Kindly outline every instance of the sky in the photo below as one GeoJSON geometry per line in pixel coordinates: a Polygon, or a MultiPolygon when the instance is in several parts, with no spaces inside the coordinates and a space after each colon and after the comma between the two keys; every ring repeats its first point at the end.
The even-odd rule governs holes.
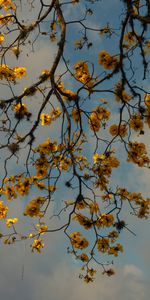
{"type": "MultiPolygon", "coordinates": [[[[45,246],[41,253],[32,253],[28,241],[23,241],[12,246],[0,244],[0,257],[1,261],[0,278],[0,283],[1,299],[9,300],[13,299],[20,300],[39,300],[43,299],[58,300],[94,299],[109,300],[113,300],[121,298],[123,300],[146,300],[149,298],[150,272],[150,261],[149,257],[150,241],[150,224],[149,220],[138,220],[128,215],[129,228],[137,234],[134,237],[129,231],[125,230],[122,234],[121,238],[124,243],[125,252],[116,259],[114,258],[116,275],[110,278],[101,274],[101,269],[97,271],[96,278],[94,282],[88,285],[79,278],[80,267],[79,262],[67,253],[68,242],[62,232],[47,234],[45,240],[45,246]]],[[[38,47],[35,43],[35,52],[32,53],[30,46],[25,49],[28,55],[22,55],[16,63],[27,67],[29,75],[15,88],[19,93],[29,82],[33,82],[47,65],[51,65],[54,59],[57,45],[47,42],[43,43],[43,40],[39,40],[38,47]]],[[[132,190],[138,189],[138,191],[142,190],[144,195],[148,197],[150,192],[149,188],[150,176],[149,170],[145,170],[127,166],[126,170],[123,165],[118,177],[118,183],[126,184],[132,190]]],[[[106,17],[112,17],[112,22],[115,28],[121,17],[120,9],[121,5],[119,0],[112,1],[107,0],[107,4],[102,0],[101,13],[99,18],[99,1],[92,6],[87,2],[86,4],[93,8],[97,18],[89,20],[89,25],[95,27],[103,25],[106,17]]],[[[89,32],[89,35],[94,44],[93,50],[88,50],[76,51],[73,61],[71,55],[74,46],[72,44],[66,53],[70,59],[72,65],[83,55],[84,51],[87,58],[93,59],[97,56],[98,52],[108,46],[115,51],[115,45],[110,44],[109,38],[104,41],[94,33],[89,32]]],[[[18,15],[22,20],[28,18],[28,22],[33,21],[38,10],[39,0],[33,2],[34,7],[27,15],[27,9],[25,4],[22,0],[22,11],[18,11],[18,15]]],[[[25,204],[20,198],[16,205],[12,205],[11,211],[15,217],[22,212],[25,204]]],[[[62,188],[62,184],[59,185],[58,198],[65,197],[69,198],[72,197],[71,193],[62,188]]],[[[70,9],[66,9],[65,14],[68,20],[75,18],[78,11],[70,9]]],[[[37,97],[31,99],[30,106],[34,113],[36,110],[36,100],[38,104],[41,100],[37,97]]],[[[144,136],[139,136],[137,140],[145,142],[149,140],[149,133],[147,130],[144,136]]],[[[12,160],[9,166],[11,172],[15,172],[20,165],[16,167],[16,161],[12,160]]],[[[47,136],[48,128],[43,135],[42,129],[38,129],[39,141],[47,136]]],[[[58,136],[60,128],[51,128],[51,136],[58,136]]],[[[1,96],[6,96],[6,88],[1,85],[1,96]]],[[[68,32],[68,40],[74,40],[74,35],[68,32]]],[[[60,64],[58,73],[63,72],[64,68],[63,64],[60,64]]],[[[24,159],[25,151],[22,152],[20,160],[24,159]]],[[[84,6],[81,0],[80,14],[84,6]]],[[[7,61],[13,63],[11,55],[7,61]]],[[[150,155],[150,145],[147,144],[148,150],[150,155]]],[[[57,210],[58,202],[54,208],[57,210]]],[[[91,138],[91,150],[93,140],[91,138]]],[[[20,226],[24,227],[24,222],[20,226]]],[[[17,5],[21,2],[16,1],[17,5]]],[[[73,27],[74,34],[78,36],[75,32],[73,27]]]]}

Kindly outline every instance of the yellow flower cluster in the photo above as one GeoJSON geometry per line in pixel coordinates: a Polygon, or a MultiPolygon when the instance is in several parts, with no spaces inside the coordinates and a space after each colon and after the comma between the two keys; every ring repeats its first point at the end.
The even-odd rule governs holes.
{"type": "Polygon", "coordinates": [[[86,239],[82,237],[80,232],[74,232],[70,234],[70,237],[72,246],[76,248],[81,250],[87,248],[89,244],[89,243],[86,239]]]}
{"type": "Polygon", "coordinates": [[[15,117],[19,119],[22,119],[26,116],[27,117],[31,115],[28,111],[27,106],[28,105],[21,103],[17,103],[19,104],[14,105],[13,110],[15,113],[15,117]]]}
{"type": "Polygon", "coordinates": [[[119,236],[119,235],[118,231],[113,231],[109,233],[108,236],[110,238],[111,242],[112,243],[116,242],[115,241],[119,236]]]}
{"type": "Polygon", "coordinates": [[[116,246],[112,247],[109,248],[108,253],[110,255],[114,255],[116,258],[118,256],[118,252],[123,252],[123,246],[122,245],[118,243],[116,246]]]}
{"type": "Polygon", "coordinates": [[[41,122],[42,127],[43,126],[46,126],[51,124],[51,116],[47,114],[41,114],[40,118],[41,122]]]}
{"type": "Polygon", "coordinates": [[[87,230],[91,229],[93,225],[93,221],[91,220],[87,217],[81,214],[76,214],[73,218],[73,220],[78,221],[80,224],[82,226],[87,230]]]}
{"type": "Polygon", "coordinates": [[[5,16],[1,14],[0,15],[0,25],[5,25],[8,24],[11,20],[12,22],[11,14],[6,14],[5,16]]]}
{"type": "Polygon", "coordinates": [[[55,156],[53,160],[54,164],[55,167],[58,168],[60,169],[58,170],[68,171],[70,167],[72,164],[72,162],[70,158],[66,157],[63,155],[57,155],[59,156],[55,156]]]}
{"type": "Polygon", "coordinates": [[[6,224],[8,228],[12,227],[12,225],[16,223],[17,221],[18,223],[18,218],[14,218],[12,219],[8,219],[6,220],[6,224]]]}
{"type": "Polygon", "coordinates": [[[93,213],[97,214],[100,210],[99,205],[96,201],[94,202],[89,205],[90,213],[91,214],[95,214],[93,213]]]}
{"type": "Polygon", "coordinates": [[[114,222],[114,218],[112,214],[103,214],[101,215],[100,215],[96,221],[96,225],[98,228],[103,227],[110,227],[112,226],[114,222]]]}
{"type": "Polygon", "coordinates": [[[101,129],[101,124],[102,120],[108,120],[110,116],[110,112],[106,110],[106,108],[101,106],[97,106],[99,107],[96,107],[90,115],[89,118],[89,125],[91,130],[95,132],[99,131],[100,127],[101,129]]]}
{"type": "Polygon", "coordinates": [[[15,187],[17,192],[22,196],[27,195],[28,195],[30,187],[31,182],[32,184],[32,179],[28,178],[23,179],[22,181],[21,177],[18,181],[18,182],[15,187]]]}
{"type": "Polygon", "coordinates": [[[114,125],[111,125],[109,129],[109,133],[113,136],[121,135],[119,136],[124,137],[127,135],[127,129],[126,124],[122,124],[118,125],[116,124],[112,124],[114,125]]]}
{"type": "Polygon", "coordinates": [[[112,70],[116,68],[118,61],[116,56],[114,56],[116,55],[112,56],[105,50],[102,50],[99,54],[99,58],[98,63],[104,67],[104,68],[108,70],[112,70]]]}
{"type": "Polygon", "coordinates": [[[5,38],[3,33],[0,33],[0,44],[2,44],[4,42],[5,38]]]}
{"type": "Polygon", "coordinates": [[[2,194],[6,196],[8,200],[16,199],[17,197],[16,190],[15,192],[15,187],[14,186],[6,185],[4,189],[3,187],[2,193],[4,193],[2,194]]]}
{"type": "Polygon", "coordinates": [[[0,201],[0,219],[3,219],[7,217],[8,207],[4,205],[3,201],[0,201]]]}
{"type": "Polygon", "coordinates": [[[61,80],[58,85],[58,89],[63,95],[63,100],[67,100],[71,101],[72,100],[76,100],[78,99],[78,95],[71,90],[67,89],[66,90],[64,84],[61,80]]]}
{"type": "Polygon", "coordinates": [[[149,129],[150,127],[150,107],[147,107],[146,111],[145,112],[144,122],[148,125],[149,129]]]}
{"type": "Polygon", "coordinates": [[[41,196],[34,198],[30,201],[26,207],[24,215],[26,216],[35,217],[41,217],[43,215],[41,211],[40,210],[44,203],[45,203],[46,199],[45,197],[39,197],[41,196]]]}
{"type": "Polygon", "coordinates": [[[129,123],[130,124],[130,128],[134,130],[135,131],[139,131],[143,130],[143,125],[144,127],[143,122],[141,118],[141,115],[139,113],[135,113],[137,114],[131,115],[129,123]]]}
{"type": "Polygon", "coordinates": [[[73,120],[76,122],[79,122],[81,118],[82,111],[77,108],[73,108],[72,113],[73,120]]]}
{"type": "Polygon", "coordinates": [[[1,6],[6,10],[12,9],[12,10],[16,11],[16,7],[14,3],[10,0],[0,0],[0,6],[1,6]]]}
{"type": "Polygon", "coordinates": [[[105,189],[108,183],[108,179],[107,181],[106,177],[110,177],[110,176],[112,172],[112,168],[117,168],[119,165],[120,164],[117,158],[113,156],[111,152],[107,152],[106,154],[105,152],[105,157],[102,159],[97,159],[97,163],[94,164],[93,169],[94,174],[96,174],[98,178],[97,177],[96,184],[96,188],[99,187],[103,190],[104,189],[105,189]]]}
{"type": "Polygon", "coordinates": [[[133,32],[129,32],[125,34],[124,37],[124,41],[128,43],[126,44],[130,46],[133,45],[134,45],[136,41],[135,33],[133,32]]]}
{"type": "Polygon", "coordinates": [[[131,161],[135,163],[136,164],[141,167],[145,165],[149,165],[150,161],[149,156],[148,158],[146,148],[144,143],[133,142],[129,142],[129,143],[128,160],[126,161],[131,161]]]}
{"type": "Polygon", "coordinates": [[[101,253],[106,253],[106,252],[110,255],[114,255],[115,257],[118,256],[118,252],[123,252],[123,248],[121,244],[118,243],[118,244],[113,247],[110,246],[110,242],[109,238],[105,237],[101,238],[97,240],[97,245],[98,251],[103,252],[101,253]]]}
{"type": "Polygon", "coordinates": [[[32,252],[34,252],[34,250],[35,250],[40,253],[41,253],[41,248],[44,248],[44,243],[42,243],[42,239],[35,239],[32,245],[32,252]]]}
{"type": "Polygon", "coordinates": [[[89,260],[89,258],[87,254],[83,253],[79,256],[78,257],[79,259],[84,262],[88,262],[89,260]]]}
{"type": "Polygon", "coordinates": [[[96,153],[93,155],[93,159],[94,163],[101,162],[101,160],[104,160],[106,158],[104,154],[100,154],[96,153]]]}
{"type": "Polygon", "coordinates": [[[76,203],[76,207],[78,210],[83,209],[87,207],[87,205],[84,199],[80,199],[82,200],[78,200],[76,203]]]}
{"type": "Polygon", "coordinates": [[[145,104],[149,109],[150,107],[150,94],[145,94],[144,100],[145,104]]]}
{"type": "Polygon", "coordinates": [[[39,232],[39,234],[43,235],[47,232],[48,228],[48,226],[43,222],[40,223],[36,225],[36,226],[39,232]]]}
{"type": "Polygon", "coordinates": [[[41,157],[36,160],[35,165],[37,172],[36,176],[37,176],[38,179],[43,178],[47,175],[49,164],[48,159],[44,156],[46,155],[41,155],[41,157]]]}
{"type": "Polygon", "coordinates": [[[109,238],[108,238],[102,237],[104,238],[101,238],[97,240],[97,245],[98,251],[103,252],[103,253],[107,252],[110,246],[109,245],[109,238]]]}
{"type": "Polygon", "coordinates": [[[89,88],[92,87],[93,82],[92,79],[92,78],[89,71],[88,64],[88,63],[84,61],[81,61],[77,62],[74,66],[75,74],[75,78],[82,83],[88,86],[89,88]]]}
{"type": "Polygon", "coordinates": [[[110,201],[113,197],[114,196],[110,193],[106,193],[108,194],[105,194],[101,196],[104,201],[108,201],[109,200],[110,201]]]}
{"type": "Polygon", "coordinates": [[[13,69],[9,68],[6,64],[1,64],[0,67],[0,80],[6,79],[7,80],[14,81],[19,78],[20,79],[24,76],[26,76],[26,68],[20,67],[14,67],[13,69]]]}
{"type": "Polygon", "coordinates": [[[124,90],[122,81],[120,80],[115,86],[114,93],[115,91],[115,100],[118,102],[122,101],[125,102],[129,102],[132,98],[132,96],[130,95],[124,90]]]}
{"type": "Polygon", "coordinates": [[[88,268],[87,270],[87,274],[84,276],[84,280],[86,283],[93,282],[94,278],[93,279],[94,274],[95,276],[96,270],[92,268],[88,268]]]}
{"type": "Polygon", "coordinates": [[[50,153],[56,152],[58,149],[57,143],[56,142],[52,143],[49,137],[48,139],[46,139],[43,143],[38,145],[38,146],[35,150],[35,152],[38,152],[42,155],[50,155],[50,153]]]}
{"type": "Polygon", "coordinates": [[[150,204],[150,198],[147,198],[147,200],[143,200],[140,204],[140,206],[139,210],[137,214],[138,218],[143,218],[147,219],[149,214],[150,204]]]}
{"type": "Polygon", "coordinates": [[[61,111],[59,107],[58,106],[55,110],[54,108],[50,114],[41,114],[40,118],[41,122],[41,125],[44,126],[50,125],[52,121],[54,121],[61,115],[61,111]]]}

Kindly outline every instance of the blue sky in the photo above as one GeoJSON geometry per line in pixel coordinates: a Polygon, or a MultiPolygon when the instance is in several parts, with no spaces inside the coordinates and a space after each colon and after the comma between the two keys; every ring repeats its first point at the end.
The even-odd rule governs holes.
{"type": "MultiPolygon", "coordinates": [[[[125,252],[118,257],[115,262],[116,275],[112,278],[107,278],[101,275],[101,269],[97,273],[95,282],[88,286],[78,278],[79,270],[79,263],[72,257],[67,254],[68,241],[62,232],[47,235],[45,241],[45,247],[40,255],[31,253],[31,249],[28,242],[24,241],[13,246],[5,246],[1,245],[0,250],[1,263],[0,280],[1,298],[7,300],[13,299],[32,300],[48,299],[53,300],[74,300],[79,298],[88,300],[92,299],[113,300],[120,298],[123,300],[147,300],[149,295],[150,262],[149,257],[150,239],[149,234],[150,224],[149,220],[143,221],[131,216],[125,208],[125,212],[130,229],[138,235],[135,237],[126,230],[122,233],[121,238],[124,244],[125,252]]],[[[35,46],[35,52],[32,54],[30,46],[23,50],[29,53],[28,57],[22,53],[18,61],[14,60],[14,64],[26,66],[29,74],[15,89],[18,93],[30,83],[35,81],[42,70],[51,65],[54,59],[57,45],[55,44],[51,45],[49,41],[43,42],[42,38],[35,46]]],[[[89,26],[98,27],[106,26],[107,20],[111,20],[113,28],[117,28],[122,17],[122,6],[121,1],[117,0],[114,1],[108,0],[89,5],[88,1],[82,1],[79,6],[65,10],[66,19],[71,20],[83,12],[85,4],[93,9],[95,17],[92,16],[88,18],[88,22],[89,26]]],[[[104,39],[97,34],[89,32],[90,40],[93,41],[93,48],[73,52],[74,47],[73,42],[79,35],[77,31],[76,26],[72,25],[71,29],[67,36],[67,40],[72,42],[66,51],[66,55],[70,61],[71,67],[79,59],[84,59],[92,61],[98,60],[98,53],[105,48],[115,53],[117,45],[108,38],[104,39]]],[[[130,191],[142,191],[145,197],[149,197],[149,185],[150,177],[149,170],[143,170],[131,165],[127,165],[122,162],[122,168],[120,168],[119,173],[115,172],[115,178],[113,182],[128,187],[130,191]]],[[[72,198],[76,196],[76,190],[72,194],[64,188],[64,177],[59,186],[57,196],[58,200],[53,208],[55,212],[62,200],[72,198]]],[[[27,8],[24,2],[22,12],[18,10],[20,19],[26,19],[28,15],[28,22],[33,21],[38,10],[39,0],[34,1],[34,9],[27,14],[27,8]]],[[[11,204],[11,211],[15,217],[23,211],[26,202],[29,198],[23,200],[22,199],[17,200],[17,205],[11,204]]],[[[43,128],[38,128],[38,141],[40,142],[48,136],[49,132],[49,127],[43,132],[43,128]]],[[[29,105],[34,114],[36,110],[36,106],[41,102],[38,96],[31,99],[29,105]]],[[[147,129],[145,135],[138,137],[138,141],[146,142],[150,155],[149,134],[147,129]]],[[[60,132],[60,125],[59,123],[56,130],[55,126],[51,127],[50,136],[55,138],[59,136],[60,132]]],[[[21,165],[16,166],[16,160],[11,160],[8,166],[11,172],[16,172],[17,168],[20,169],[21,165]]],[[[97,106],[99,96],[97,94],[97,98],[89,100],[89,107],[97,106]]],[[[9,92],[1,85],[1,96],[9,96],[9,92]]],[[[73,81],[65,79],[66,85],[74,87],[73,81]]],[[[20,161],[24,160],[26,156],[26,149],[20,155],[20,161]]],[[[107,100],[111,103],[112,111],[114,108],[112,104],[114,100],[111,94],[107,100]]],[[[93,145],[93,138],[91,138],[89,149],[89,153],[92,153],[93,145]]],[[[57,72],[60,74],[64,69],[64,65],[61,63],[57,72]]],[[[96,74],[102,71],[101,67],[97,65],[95,72],[96,74]]],[[[8,62],[13,63],[13,56],[8,58],[8,62]]],[[[118,116],[112,115],[112,123],[118,116]]],[[[106,82],[102,87],[108,87],[106,82]]],[[[20,226],[20,228],[24,226],[23,222],[20,226]]],[[[120,156],[123,158],[123,151],[120,156]]],[[[109,83],[112,88],[113,83],[109,83]]],[[[55,219],[54,224],[58,224],[55,219]]],[[[29,224],[33,223],[32,219],[29,224]]],[[[28,102],[28,98],[24,101],[28,102]]],[[[25,130],[22,126],[21,130],[25,130]]],[[[6,151],[2,156],[6,155],[6,151]]],[[[105,96],[100,95],[101,98],[105,96]]],[[[64,221],[63,218],[60,223],[64,221]]]]}

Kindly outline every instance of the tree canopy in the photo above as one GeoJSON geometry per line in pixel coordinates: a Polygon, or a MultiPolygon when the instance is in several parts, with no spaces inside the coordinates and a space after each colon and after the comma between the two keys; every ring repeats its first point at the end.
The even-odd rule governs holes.
{"type": "Polygon", "coordinates": [[[136,235],[127,223],[127,214],[132,215],[132,218],[147,219],[149,214],[150,198],[145,198],[140,191],[128,184],[137,170],[150,167],[150,158],[148,154],[148,141],[144,138],[150,127],[150,100],[149,77],[150,43],[149,29],[150,21],[150,0],[108,0],[107,6],[103,0],[75,0],[69,1],[61,0],[30,0],[22,1],[0,0],[0,51],[1,55],[0,74],[1,95],[0,102],[0,130],[1,196],[0,200],[1,242],[8,245],[27,240],[32,252],[42,252],[51,233],[61,232],[68,238],[67,251],[81,262],[81,277],[87,283],[94,280],[97,264],[101,266],[103,274],[110,276],[115,273],[112,264],[112,258],[123,252],[123,246],[120,240],[123,231],[128,230],[130,234],[136,235]],[[21,201],[21,213],[17,208],[21,201]]]}

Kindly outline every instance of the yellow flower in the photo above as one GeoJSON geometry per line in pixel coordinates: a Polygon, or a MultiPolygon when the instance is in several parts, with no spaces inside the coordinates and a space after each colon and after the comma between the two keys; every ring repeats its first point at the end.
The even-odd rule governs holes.
{"type": "Polygon", "coordinates": [[[88,85],[88,84],[92,79],[91,75],[90,75],[87,62],[83,61],[81,61],[77,62],[74,66],[75,74],[76,79],[83,83],[84,84],[88,85]]]}
{"type": "Polygon", "coordinates": [[[41,114],[40,121],[41,119],[41,124],[42,126],[46,126],[51,124],[51,116],[47,114],[41,114]]]}
{"type": "Polygon", "coordinates": [[[20,78],[21,80],[22,77],[27,75],[26,68],[20,67],[14,67],[13,70],[14,74],[16,78],[20,78]]]}
{"type": "Polygon", "coordinates": [[[5,38],[3,33],[0,33],[0,44],[2,44],[4,42],[5,38]]]}
{"type": "Polygon", "coordinates": [[[111,214],[101,214],[103,215],[99,216],[96,222],[96,225],[98,228],[103,227],[111,227],[113,225],[114,219],[113,215],[111,214]]]}
{"type": "Polygon", "coordinates": [[[108,253],[110,255],[114,255],[116,258],[118,256],[118,252],[123,252],[123,248],[121,244],[117,244],[116,246],[112,247],[109,248],[108,253]]]}
{"type": "Polygon", "coordinates": [[[94,202],[89,205],[90,211],[91,214],[96,213],[100,211],[99,206],[97,202],[94,202]]]}
{"type": "Polygon", "coordinates": [[[3,204],[3,201],[0,201],[0,219],[6,218],[7,217],[8,207],[3,204]]]}
{"type": "Polygon", "coordinates": [[[40,253],[41,252],[41,248],[45,247],[44,246],[44,243],[42,243],[42,239],[35,239],[32,245],[32,252],[34,252],[34,250],[35,250],[40,253]]]}
{"type": "Polygon", "coordinates": [[[73,108],[72,112],[72,116],[75,122],[79,122],[81,118],[81,112],[82,114],[81,110],[77,109],[78,108],[73,108]]]}
{"type": "Polygon", "coordinates": [[[108,251],[109,247],[109,239],[107,238],[103,238],[105,237],[98,239],[97,242],[98,251],[103,252],[104,253],[108,251]]]}
{"type": "Polygon", "coordinates": [[[14,47],[11,49],[14,54],[18,59],[20,52],[18,47],[14,47]]]}
{"type": "Polygon", "coordinates": [[[79,222],[81,226],[82,226],[87,230],[91,229],[93,225],[93,221],[91,220],[87,217],[81,214],[76,214],[73,218],[74,220],[79,222]]]}
{"type": "Polygon", "coordinates": [[[43,70],[41,75],[40,78],[45,80],[49,78],[50,76],[50,71],[48,70],[43,70]]]}
{"type": "Polygon", "coordinates": [[[59,107],[58,107],[54,109],[53,109],[50,114],[53,121],[57,119],[61,114],[61,111],[59,107]]]}
{"type": "Polygon", "coordinates": [[[13,108],[13,110],[15,113],[16,118],[20,118],[19,119],[23,118],[28,115],[28,112],[27,105],[22,103],[20,103],[16,104],[13,108]]]}
{"type": "Polygon", "coordinates": [[[129,45],[133,45],[136,41],[136,38],[134,33],[132,32],[128,32],[128,33],[124,35],[124,39],[129,45]]]}
{"type": "Polygon", "coordinates": [[[7,219],[6,222],[7,227],[10,227],[8,228],[12,227],[12,225],[16,223],[17,221],[18,223],[18,218],[15,218],[11,219],[7,219]]]}
{"type": "Polygon", "coordinates": [[[82,253],[79,257],[80,260],[84,262],[88,262],[89,258],[85,253],[82,253]]]}
{"type": "Polygon", "coordinates": [[[6,10],[11,9],[15,11],[16,9],[16,7],[14,3],[10,0],[0,0],[0,6],[1,6],[6,10]]]}
{"type": "Polygon", "coordinates": [[[99,54],[99,58],[98,62],[101,66],[102,64],[104,68],[109,70],[113,70],[116,66],[118,61],[116,56],[111,56],[106,50],[102,50],[99,54]]]}
{"type": "Polygon", "coordinates": [[[30,201],[26,207],[26,209],[24,215],[32,217],[36,217],[41,216],[41,214],[40,209],[45,202],[46,201],[45,197],[40,197],[40,196],[36,198],[34,198],[30,201]]]}
{"type": "Polygon", "coordinates": [[[130,122],[129,120],[130,128],[136,131],[141,131],[143,128],[143,120],[142,122],[140,114],[134,114],[136,115],[131,115],[130,122]]]}
{"type": "Polygon", "coordinates": [[[95,132],[99,131],[99,130],[101,127],[101,120],[99,118],[97,113],[96,112],[92,112],[90,115],[89,120],[89,125],[91,130],[95,132]]]}
{"type": "Polygon", "coordinates": [[[110,56],[108,52],[106,50],[102,50],[99,54],[99,58],[98,63],[102,65],[106,60],[106,58],[110,56]]]}
{"type": "Polygon", "coordinates": [[[121,90],[123,91],[119,91],[121,92],[117,94],[116,95],[115,97],[116,101],[121,101],[121,100],[125,102],[129,102],[132,98],[132,96],[128,94],[125,90],[121,90]]]}
{"type": "Polygon", "coordinates": [[[17,197],[16,190],[15,192],[15,188],[16,187],[7,185],[4,190],[4,192],[3,192],[5,196],[6,196],[8,200],[12,200],[13,198],[16,199],[17,197]]]}
{"type": "Polygon", "coordinates": [[[71,234],[70,233],[71,244],[76,248],[81,250],[88,247],[89,243],[86,239],[82,237],[80,232],[75,232],[71,234]]]}
{"type": "Polygon", "coordinates": [[[149,109],[150,107],[150,94],[146,94],[144,98],[145,104],[149,109]]]}
{"type": "Polygon", "coordinates": [[[13,70],[10,69],[6,64],[2,64],[1,66],[0,64],[0,78],[1,80],[6,79],[12,81],[16,80],[15,79],[15,75],[13,71],[13,70]]]}
{"type": "Polygon", "coordinates": [[[121,135],[119,136],[124,137],[127,133],[127,128],[125,124],[121,125],[118,125],[115,124],[111,125],[109,129],[109,133],[113,136],[121,135]]]}
{"type": "Polygon", "coordinates": [[[38,230],[41,235],[42,235],[48,230],[48,226],[46,225],[45,225],[44,221],[43,223],[40,223],[36,225],[38,230]]]}
{"type": "Polygon", "coordinates": [[[105,155],[103,154],[101,155],[97,153],[96,152],[93,156],[93,160],[95,164],[96,163],[101,161],[105,159],[105,155]]]}
{"type": "Polygon", "coordinates": [[[49,155],[50,153],[55,152],[57,151],[58,147],[56,142],[52,143],[49,138],[48,139],[43,142],[43,143],[38,145],[38,146],[35,150],[35,152],[39,152],[41,155],[46,154],[44,155],[49,155]]]}

